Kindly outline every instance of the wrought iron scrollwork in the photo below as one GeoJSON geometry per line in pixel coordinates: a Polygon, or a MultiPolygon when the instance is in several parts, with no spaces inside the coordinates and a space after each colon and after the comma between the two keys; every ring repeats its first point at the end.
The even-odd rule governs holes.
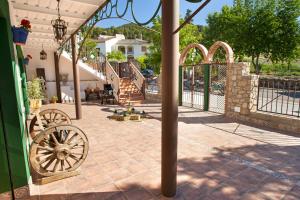
{"type": "MultiPolygon", "coordinates": [[[[129,20],[124,18],[127,13],[131,10],[131,15],[134,23],[135,23],[140,26],[144,26],[150,23],[158,14],[160,10],[162,5],[160,0],[154,13],[151,17],[144,22],[139,21],[134,11],[135,6],[134,2],[138,1],[136,0],[127,0],[125,7],[122,10],[120,2],[125,0],[108,0],[105,5],[100,7],[88,21],[84,24],[81,27],[78,31],[80,31],[83,33],[82,37],[83,39],[79,47],[76,63],[77,63],[80,57],[82,49],[86,40],[86,39],[91,32],[92,28],[99,22],[103,20],[116,18],[114,19],[122,19],[127,21],[131,21],[129,20]]],[[[60,50],[62,50],[66,44],[67,44],[70,39],[69,37],[63,44],[62,43],[60,50]]]]}
{"type": "MultiPolygon", "coordinates": [[[[122,10],[119,2],[125,0],[109,0],[103,8],[96,13],[92,20],[96,21],[96,23],[104,19],[113,18],[124,18],[124,17],[128,12],[130,8],[131,12],[131,16],[132,16],[134,22],[139,25],[142,26],[149,24],[157,15],[161,7],[161,2],[160,0],[156,8],[154,14],[148,19],[144,22],[139,21],[134,11],[135,6],[135,2],[138,0],[127,0],[125,7],[122,10]]],[[[95,24],[91,22],[91,26],[93,24],[95,24]]]]}

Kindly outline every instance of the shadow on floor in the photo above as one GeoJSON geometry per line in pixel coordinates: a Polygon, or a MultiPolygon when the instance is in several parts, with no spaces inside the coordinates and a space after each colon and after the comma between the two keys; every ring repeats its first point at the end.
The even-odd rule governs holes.
{"type": "MultiPolygon", "coordinates": [[[[293,200],[300,199],[300,160],[298,154],[300,150],[300,146],[286,147],[281,147],[273,145],[264,144],[260,145],[243,146],[235,148],[212,149],[213,153],[209,156],[184,158],[178,160],[178,183],[177,196],[171,199],[194,200],[200,199],[211,200],[233,200],[237,199],[250,200],[256,200],[260,199],[267,200],[274,199],[293,200]]],[[[148,178],[146,174],[136,175],[124,179],[123,184],[117,185],[116,190],[112,190],[108,187],[99,185],[99,189],[92,192],[87,192],[78,190],[78,193],[68,194],[46,194],[39,196],[32,196],[30,200],[100,200],[104,199],[109,200],[139,200],[164,199],[160,193],[160,182],[159,175],[154,179],[148,178]]],[[[76,182],[66,186],[80,188],[76,182]]],[[[60,187],[59,181],[56,187],[60,187]]],[[[90,191],[92,188],[85,188],[90,191]]]]}

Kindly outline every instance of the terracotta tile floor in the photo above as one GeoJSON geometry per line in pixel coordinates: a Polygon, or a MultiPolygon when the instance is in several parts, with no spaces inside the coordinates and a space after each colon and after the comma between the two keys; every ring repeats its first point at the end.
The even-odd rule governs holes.
{"type": "MultiPolygon", "coordinates": [[[[216,200],[235,199],[252,200],[265,199],[278,199],[293,200],[300,199],[300,138],[293,136],[284,135],[278,132],[265,130],[235,123],[218,114],[201,112],[181,106],[179,120],[178,169],[178,190],[177,195],[174,199],[189,199],[193,200],[202,199],[216,200]]],[[[38,200],[48,199],[52,200],[100,200],[105,199],[130,200],[167,199],[160,194],[161,126],[160,118],[161,110],[159,104],[150,104],[144,105],[136,109],[146,110],[154,119],[147,119],[142,122],[118,122],[107,119],[115,106],[102,106],[95,104],[83,105],[83,119],[78,121],[74,120],[73,123],[83,129],[89,138],[90,150],[87,159],[81,167],[81,175],[42,186],[31,185],[31,199],[38,200]]],[[[50,106],[61,109],[68,113],[74,118],[74,105],[57,105],[50,106]]]]}

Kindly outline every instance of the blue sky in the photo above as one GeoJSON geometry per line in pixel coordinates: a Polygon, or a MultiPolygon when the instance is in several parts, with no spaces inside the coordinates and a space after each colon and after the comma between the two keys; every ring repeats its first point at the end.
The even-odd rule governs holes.
{"type": "MultiPolygon", "coordinates": [[[[136,16],[136,17],[139,21],[143,22],[150,18],[153,14],[155,9],[157,6],[159,2],[159,0],[134,0],[134,12],[136,16]]],[[[205,25],[206,23],[206,19],[209,13],[220,11],[223,6],[227,5],[231,6],[233,4],[233,0],[212,0],[202,11],[195,16],[194,21],[195,24],[205,25]]],[[[196,10],[199,6],[201,4],[197,3],[190,3],[185,0],[180,0],[180,12],[182,17],[184,16],[187,9],[191,9],[192,11],[196,10]]],[[[106,28],[109,27],[114,26],[118,26],[129,22],[123,20],[117,19],[109,19],[98,23],[97,26],[106,28]]],[[[124,3],[128,1],[126,0],[119,0],[120,4],[120,8],[124,7],[124,3]]],[[[126,15],[126,19],[132,20],[131,14],[126,15]]]]}

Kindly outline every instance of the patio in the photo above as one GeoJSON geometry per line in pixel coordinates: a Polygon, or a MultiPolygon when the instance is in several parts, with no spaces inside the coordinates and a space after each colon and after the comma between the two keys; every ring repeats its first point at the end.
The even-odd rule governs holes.
{"type": "MultiPolygon", "coordinates": [[[[208,199],[213,200],[224,199],[290,199],[300,199],[300,160],[297,155],[300,149],[300,138],[272,131],[235,123],[226,119],[222,115],[206,112],[202,112],[181,106],[179,110],[178,165],[178,191],[175,199],[208,199]]],[[[126,199],[130,200],[165,199],[160,193],[161,174],[161,123],[160,119],[161,111],[161,104],[143,104],[138,109],[143,109],[151,115],[154,119],[147,119],[142,122],[117,122],[106,118],[112,113],[114,106],[102,106],[90,103],[82,105],[83,119],[72,122],[85,131],[89,139],[90,149],[87,159],[80,168],[81,172],[79,176],[41,186],[31,185],[31,199],[68,199],[72,200],[81,199],[126,199]]],[[[50,105],[46,107],[54,107],[63,110],[75,119],[74,105],[62,104],[50,105]]]]}

